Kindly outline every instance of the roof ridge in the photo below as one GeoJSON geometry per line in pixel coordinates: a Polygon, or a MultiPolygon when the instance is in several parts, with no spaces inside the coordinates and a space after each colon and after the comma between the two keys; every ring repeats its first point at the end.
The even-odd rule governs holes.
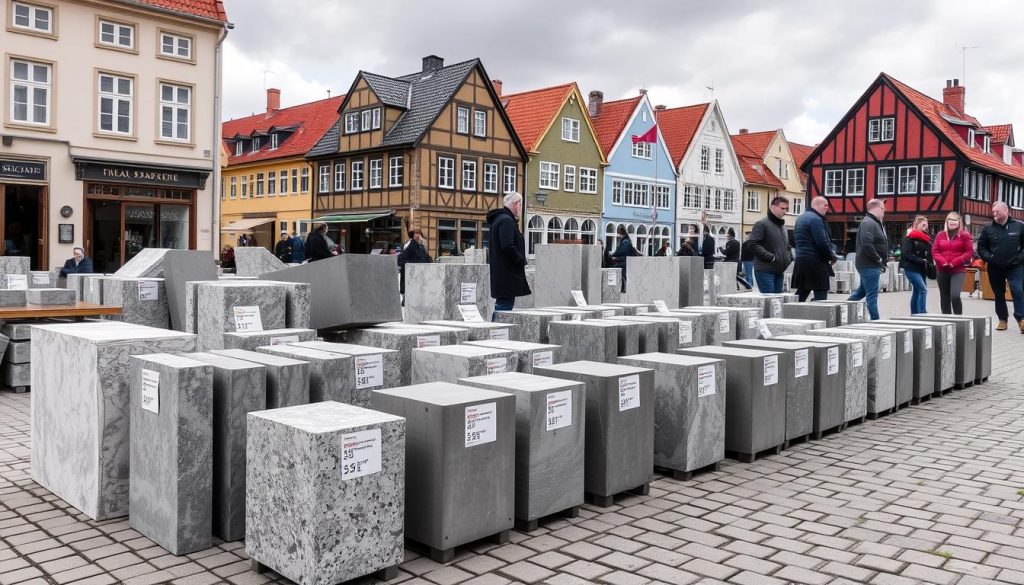
{"type": "MultiPolygon", "coordinates": [[[[297,108],[304,107],[341,98],[342,100],[346,94],[340,94],[338,95],[293,105],[275,110],[274,113],[278,113],[296,109],[297,108]]],[[[229,119],[222,122],[222,124],[235,123],[252,118],[263,117],[265,118],[273,114],[263,113],[257,113],[242,117],[229,119]]]]}
{"type": "Polygon", "coordinates": [[[545,91],[549,91],[562,88],[567,88],[577,84],[575,81],[571,81],[571,82],[540,88],[512,93],[507,94],[503,93],[500,97],[505,98],[517,97],[532,93],[537,93],[545,91]]]}
{"type": "Polygon", "coordinates": [[[704,102],[696,104],[682,106],[678,106],[671,108],[667,108],[661,111],[661,113],[693,108],[702,107],[709,107],[712,102],[704,102]]]}

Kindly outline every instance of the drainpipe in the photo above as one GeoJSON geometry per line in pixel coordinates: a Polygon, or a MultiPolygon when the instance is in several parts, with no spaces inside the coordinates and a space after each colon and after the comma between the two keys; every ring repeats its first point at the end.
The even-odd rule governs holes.
{"type": "Polygon", "coordinates": [[[211,218],[210,222],[211,238],[211,252],[216,262],[220,257],[220,199],[221,167],[220,162],[222,141],[221,137],[222,103],[222,73],[223,43],[229,31],[235,27],[232,23],[225,23],[219,34],[215,49],[214,90],[213,126],[212,131],[213,171],[212,175],[213,183],[213,195],[211,199],[211,218]]]}

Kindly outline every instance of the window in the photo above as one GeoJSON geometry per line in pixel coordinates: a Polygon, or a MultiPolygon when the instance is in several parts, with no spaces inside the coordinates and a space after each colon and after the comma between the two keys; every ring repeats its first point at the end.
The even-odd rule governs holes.
{"type": "Polygon", "coordinates": [[[161,56],[187,60],[192,60],[192,53],[193,39],[189,36],[166,32],[160,32],[160,47],[159,52],[161,56]]]}
{"type": "Polygon", "coordinates": [[[882,118],[882,141],[894,141],[895,118],[890,117],[888,118],[882,118]]]}
{"type": "Polygon", "coordinates": [[[340,192],[345,190],[345,182],[346,166],[345,162],[339,162],[334,164],[334,192],[340,192]]]}
{"type": "Polygon", "coordinates": [[[309,166],[304,166],[301,170],[300,192],[304,193],[308,192],[310,188],[309,183],[309,166]]]}
{"type": "Polygon", "coordinates": [[[941,190],[941,184],[942,164],[927,164],[921,166],[921,193],[939,193],[941,190]]]}
{"type": "Polygon", "coordinates": [[[918,170],[916,166],[905,166],[899,168],[899,194],[912,194],[917,193],[918,189],[917,180],[918,170]]]}
{"type": "Polygon", "coordinates": [[[44,126],[50,126],[50,105],[52,78],[52,69],[50,65],[41,63],[21,60],[10,61],[11,73],[10,119],[15,122],[44,126]]]}
{"type": "Polygon", "coordinates": [[[720,175],[724,173],[724,152],[722,148],[717,148],[715,152],[715,173],[720,175]]]}
{"type": "Polygon", "coordinates": [[[694,187],[689,184],[684,184],[683,187],[681,207],[686,208],[697,208],[698,206],[694,198],[694,187]]]}
{"type": "Polygon", "coordinates": [[[133,50],[135,43],[135,26],[102,19],[98,21],[98,44],[121,49],[133,50]]]}
{"type": "Polygon", "coordinates": [[[454,189],[455,185],[454,177],[455,159],[450,157],[438,157],[438,187],[443,188],[454,189]]]}
{"type": "Polygon", "coordinates": [[[245,174],[241,178],[241,198],[244,199],[248,198],[248,178],[245,174]]]}
{"type": "Polygon", "coordinates": [[[462,189],[465,191],[476,191],[476,162],[464,160],[462,163],[462,189]]]}
{"type": "Polygon", "coordinates": [[[401,155],[389,157],[389,187],[402,187],[404,180],[404,159],[401,155]]]}
{"type": "Polygon", "coordinates": [[[580,121],[576,119],[566,117],[562,117],[562,135],[561,137],[563,141],[576,142],[578,143],[580,139],[580,121]]]}
{"type": "Polygon", "coordinates": [[[753,212],[760,212],[761,210],[760,202],[761,202],[759,194],[755,191],[750,190],[746,194],[746,211],[753,212]]]}
{"type": "Polygon", "coordinates": [[[486,126],[487,112],[480,110],[474,110],[474,122],[473,135],[477,137],[486,137],[486,126]]]}
{"type": "Polygon", "coordinates": [[[270,149],[273,150],[277,149],[279,144],[279,136],[276,132],[270,135],[271,140],[270,145],[270,149]]]}
{"type": "Polygon", "coordinates": [[[652,159],[652,143],[646,142],[636,142],[632,144],[632,149],[631,153],[634,158],[652,159]]]}
{"type": "Polygon", "coordinates": [[[354,191],[363,189],[364,171],[364,161],[351,161],[351,181],[350,188],[354,191]]]}
{"type": "Polygon", "coordinates": [[[877,195],[891,195],[895,193],[895,176],[896,174],[895,167],[882,167],[878,168],[877,185],[876,189],[877,195]]]}
{"type": "Polygon", "coordinates": [[[257,197],[263,197],[265,189],[264,182],[264,173],[256,173],[256,177],[252,187],[253,191],[253,195],[257,197]]]}
{"type": "Polygon", "coordinates": [[[968,129],[967,138],[967,142],[970,148],[975,148],[975,132],[973,128],[970,129],[968,129]]]}
{"type": "Polygon", "coordinates": [[[701,145],[700,164],[700,170],[703,172],[708,172],[710,169],[710,147],[705,145],[701,145]]]}
{"type": "Polygon", "coordinates": [[[881,119],[873,119],[868,121],[868,142],[879,142],[881,139],[881,119]]]}
{"type": "Polygon", "coordinates": [[[543,162],[540,163],[539,178],[539,187],[543,189],[559,190],[559,163],[543,162]]]}
{"type": "Polygon", "coordinates": [[[868,142],[885,142],[894,140],[894,126],[895,120],[892,116],[887,118],[879,118],[868,120],[868,142]]]}
{"type": "Polygon", "coordinates": [[[253,137],[251,144],[251,152],[255,153],[256,152],[260,149],[261,143],[261,139],[258,137],[253,137]]]}
{"type": "Polygon", "coordinates": [[[657,193],[656,202],[657,207],[663,209],[670,209],[670,187],[665,185],[658,185],[656,189],[657,193]]]}
{"type": "Polygon", "coordinates": [[[730,189],[723,190],[722,210],[724,211],[731,212],[735,210],[735,194],[734,190],[730,189]]]}
{"type": "Polygon", "coordinates": [[[378,108],[373,108],[372,113],[372,129],[379,129],[381,126],[381,108],[377,107],[378,108]]]}
{"type": "Polygon", "coordinates": [[[364,110],[360,113],[361,119],[361,131],[369,131],[372,126],[372,114],[371,110],[364,110]]]}
{"type": "Polygon", "coordinates": [[[622,199],[623,205],[630,206],[635,206],[636,196],[634,185],[634,183],[630,182],[623,182],[623,197],[622,199]]]}
{"type": "Polygon", "coordinates": [[[291,172],[291,190],[292,194],[299,194],[298,173],[298,169],[293,168],[291,172]]]}
{"type": "Polygon", "coordinates": [[[359,132],[359,112],[351,112],[345,114],[345,134],[350,134],[359,132]]]}
{"type": "Polygon", "coordinates": [[[983,137],[983,151],[986,153],[991,153],[991,137],[987,135],[983,137]]]}
{"type": "Polygon", "coordinates": [[[616,180],[612,182],[612,203],[622,205],[623,186],[623,182],[616,180]]]}
{"type": "Polygon", "coordinates": [[[505,165],[503,169],[504,187],[505,193],[513,192],[517,192],[518,188],[518,171],[516,166],[512,165],[505,165]]]}
{"type": "Polygon", "coordinates": [[[282,195],[286,194],[288,191],[288,170],[282,170],[280,177],[280,188],[279,190],[282,195]]]}
{"type": "Polygon", "coordinates": [[[469,108],[460,106],[456,108],[457,115],[456,132],[462,134],[469,134],[469,108]]]}
{"type": "Polygon", "coordinates": [[[374,189],[379,189],[382,185],[382,179],[383,159],[370,159],[369,174],[369,188],[374,189]]]}
{"type": "Polygon", "coordinates": [[[722,190],[715,188],[714,191],[713,209],[718,210],[722,210],[722,190]]]}
{"type": "Polygon", "coordinates": [[[330,191],[330,177],[331,169],[329,164],[320,164],[318,171],[318,193],[326,193],[330,191]]]}
{"type": "Polygon", "coordinates": [[[160,99],[161,121],[160,138],[167,140],[189,142],[191,137],[190,127],[192,87],[162,83],[160,83],[160,99]]]}
{"type": "Polygon", "coordinates": [[[703,205],[705,210],[712,208],[712,188],[708,187],[704,187],[703,192],[703,205]]]}
{"type": "Polygon", "coordinates": [[[843,178],[843,170],[826,170],[824,179],[825,187],[824,195],[829,196],[842,196],[843,178]]]}
{"type": "Polygon", "coordinates": [[[865,180],[865,170],[862,168],[856,168],[846,170],[846,195],[850,196],[855,195],[860,196],[864,196],[865,180]]]}
{"type": "Polygon", "coordinates": [[[230,192],[229,199],[236,199],[237,195],[237,177],[233,176],[230,179],[230,192]]]}
{"type": "Polygon", "coordinates": [[[133,86],[134,82],[133,78],[101,73],[99,77],[99,131],[108,133],[128,135],[132,134],[133,86]]]}
{"type": "Polygon", "coordinates": [[[580,167],[579,170],[579,192],[587,194],[597,194],[597,169],[592,168],[580,167]]]}
{"type": "Polygon", "coordinates": [[[272,196],[276,194],[277,181],[276,178],[276,171],[268,171],[267,190],[268,196],[272,196]]]}
{"type": "Polygon", "coordinates": [[[791,199],[791,203],[790,208],[788,212],[789,215],[800,215],[804,210],[804,201],[803,197],[799,196],[791,199]]]}
{"type": "Polygon", "coordinates": [[[53,10],[50,8],[22,2],[12,2],[12,27],[16,29],[21,29],[33,32],[53,35],[53,10]]]}
{"type": "Polygon", "coordinates": [[[489,193],[496,193],[498,190],[498,163],[488,163],[484,162],[484,192],[489,193]]]}
{"type": "Polygon", "coordinates": [[[572,165],[565,165],[564,168],[564,183],[563,181],[564,190],[568,192],[574,192],[576,189],[576,167],[572,165]]]}
{"type": "Polygon", "coordinates": [[[242,155],[244,151],[244,141],[242,140],[237,140],[235,144],[235,155],[238,156],[242,155]]]}

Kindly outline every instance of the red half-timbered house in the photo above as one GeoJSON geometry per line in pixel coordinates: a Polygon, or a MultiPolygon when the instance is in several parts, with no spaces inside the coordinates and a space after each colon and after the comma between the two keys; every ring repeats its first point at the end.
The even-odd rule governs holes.
{"type": "Polygon", "coordinates": [[[894,243],[901,240],[914,216],[923,215],[939,225],[949,211],[959,211],[976,236],[991,219],[992,202],[1003,200],[1009,203],[1013,217],[1024,219],[1024,151],[1014,148],[1012,128],[1007,125],[985,127],[964,111],[965,89],[957,80],[948,80],[941,101],[931,98],[882,72],[841,121],[807,158],[801,169],[808,175],[807,198],[824,195],[830,200],[831,211],[828,217],[833,241],[852,251],[853,238],[868,201],[876,198],[887,199],[886,228],[894,243]]]}

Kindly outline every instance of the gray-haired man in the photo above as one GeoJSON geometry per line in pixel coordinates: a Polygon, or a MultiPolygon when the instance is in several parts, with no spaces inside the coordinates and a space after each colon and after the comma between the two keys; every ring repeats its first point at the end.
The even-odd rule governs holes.
{"type": "Polygon", "coordinates": [[[526,279],[525,270],[527,263],[524,240],[518,224],[522,211],[523,199],[520,194],[512,192],[505,195],[503,208],[489,211],[486,217],[490,230],[488,261],[490,266],[490,277],[491,295],[495,300],[495,311],[508,311],[514,308],[515,297],[532,294],[526,279]]]}

